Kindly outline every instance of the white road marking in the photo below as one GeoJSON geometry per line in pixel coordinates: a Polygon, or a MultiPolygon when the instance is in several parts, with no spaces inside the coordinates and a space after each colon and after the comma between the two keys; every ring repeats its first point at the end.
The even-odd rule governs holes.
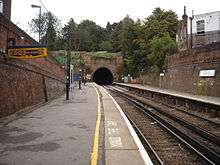
{"type": "Polygon", "coordinates": [[[106,124],[107,133],[109,136],[108,141],[109,139],[110,147],[113,148],[119,148],[123,146],[122,143],[121,137],[119,136],[120,134],[119,128],[117,127],[117,123],[116,121],[108,120],[110,121],[106,121],[105,126],[106,124]]]}
{"type": "Polygon", "coordinates": [[[110,128],[106,129],[108,130],[108,135],[119,135],[119,129],[117,128],[110,128]]]}
{"type": "Polygon", "coordinates": [[[109,137],[109,141],[111,148],[120,148],[124,145],[122,145],[121,137],[109,137]]]}
{"type": "Polygon", "coordinates": [[[113,121],[107,121],[107,127],[113,126],[117,126],[117,122],[113,121]]]}
{"type": "MultiPolygon", "coordinates": [[[[131,124],[128,119],[124,113],[121,108],[113,97],[109,94],[107,90],[105,90],[102,86],[102,88],[105,92],[112,100],[116,106],[118,110],[123,118],[128,127],[129,131],[133,137],[134,140],[142,157],[144,161],[145,165],[153,165],[153,164],[148,154],[143,146],[143,145],[140,140],[131,124]]],[[[109,142],[110,140],[110,138],[114,138],[113,137],[109,137],[109,142]]]]}

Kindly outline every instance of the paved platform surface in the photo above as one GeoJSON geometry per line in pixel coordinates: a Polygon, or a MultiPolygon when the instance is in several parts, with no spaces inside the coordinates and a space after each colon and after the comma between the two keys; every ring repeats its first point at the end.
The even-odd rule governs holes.
{"type": "Polygon", "coordinates": [[[94,88],[89,85],[80,90],[76,90],[74,91],[70,101],[66,101],[64,96],[51,102],[47,105],[35,110],[32,112],[4,126],[0,127],[0,164],[3,165],[86,165],[90,163],[90,157],[92,150],[94,130],[95,130],[97,107],[97,97],[94,88]]]}
{"type": "Polygon", "coordinates": [[[115,84],[119,84],[132,87],[136,87],[141,89],[145,89],[151,91],[160,93],[167,94],[179,97],[186,98],[193,100],[199,101],[201,102],[208,103],[220,106],[220,97],[203,96],[201,95],[194,95],[189,93],[181,92],[175,90],[167,89],[160,88],[147,85],[135,84],[121,83],[117,83],[115,84]]]}
{"type": "MultiPolygon", "coordinates": [[[[93,86],[95,84],[87,84],[86,86],[82,86],[82,90],[74,89],[69,101],[66,101],[64,96],[45,105],[4,125],[0,125],[0,165],[87,165],[91,163],[91,154],[93,151],[93,143],[96,125],[98,102],[96,90],[93,86]]],[[[99,145],[99,165],[142,165],[147,163],[142,158],[140,152],[144,153],[144,149],[137,145],[137,139],[134,140],[133,136],[124,119],[112,99],[102,87],[97,87],[101,94],[101,100],[102,122],[100,130],[99,145]]]]}
{"type": "Polygon", "coordinates": [[[99,87],[100,92],[101,90],[104,114],[105,136],[105,164],[108,165],[138,165],[151,164],[151,161],[146,153],[143,155],[146,159],[145,162],[142,158],[139,151],[142,149],[141,146],[137,146],[132,133],[125,121],[121,113],[115,103],[106,91],[101,87],[99,87]]]}

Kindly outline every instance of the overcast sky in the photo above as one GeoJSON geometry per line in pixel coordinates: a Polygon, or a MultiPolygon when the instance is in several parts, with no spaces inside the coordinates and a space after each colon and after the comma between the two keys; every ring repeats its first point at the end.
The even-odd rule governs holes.
{"type": "MultiPolygon", "coordinates": [[[[183,5],[187,6],[187,13],[190,14],[193,8],[195,14],[208,13],[206,12],[219,11],[220,9],[220,0],[211,0],[207,1],[197,0],[42,0],[48,10],[55,14],[62,22],[64,25],[71,17],[78,23],[82,20],[87,19],[91,20],[95,22],[104,28],[106,24],[109,20],[110,23],[117,22],[124,18],[128,14],[131,18],[135,19],[139,18],[143,20],[145,18],[149,16],[156,7],[160,7],[167,10],[171,9],[177,13],[180,18],[183,13],[183,5]]],[[[28,33],[32,35],[29,30],[28,22],[30,22],[32,18],[36,17],[39,12],[38,8],[31,8],[31,4],[40,5],[40,0],[12,0],[12,21],[28,33]]],[[[46,12],[45,11],[44,7],[42,12],[46,12]]]]}

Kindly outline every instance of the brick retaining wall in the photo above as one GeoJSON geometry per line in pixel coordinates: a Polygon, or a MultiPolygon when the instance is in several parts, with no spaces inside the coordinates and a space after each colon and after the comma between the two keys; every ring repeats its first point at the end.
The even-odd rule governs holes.
{"type": "Polygon", "coordinates": [[[3,54],[0,54],[0,117],[6,116],[14,113],[19,110],[29,106],[44,102],[48,100],[52,99],[64,93],[65,87],[65,76],[66,74],[64,69],[57,65],[55,61],[49,57],[47,59],[41,58],[42,59],[22,60],[18,60],[12,59],[5,61],[2,57],[3,54]]]}
{"type": "Polygon", "coordinates": [[[39,43],[37,42],[21,29],[12,22],[6,17],[0,13],[0,117],[6,116],[14,113],[19,110],[29,106],[44,102],[60,95],[64,93],[66,72],[56,61],[51,55],[45,58],[27,59],[8,59],[6,54],[8,45],[7,42],[9,38],[14,38],[16,42],[16,45],[38,45],[39,43]]]}
{"type": "Polygon", "coordinates": [[[164,87],[167,88],[190,93],[220,97],[220,43],[217,43],[203,47],[202,47],[179,52],[173,55],[167,57],[167,68],[163,82],[164,87]],[[199,71],[208,69],[215,69],[216,73],[215,77],[199,77],[199,71]]]}

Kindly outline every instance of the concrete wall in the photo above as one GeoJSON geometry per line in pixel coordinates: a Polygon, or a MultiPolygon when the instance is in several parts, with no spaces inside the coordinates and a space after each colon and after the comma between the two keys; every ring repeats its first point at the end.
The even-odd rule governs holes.
{"type": "Polygon", "coordinates": [[[220,43],[216,43],[208,46],[182,51],[173,55],[167,57],[167,68],[165,72],[165,76],[163,79],[163,86],[166,88],[172,89],[180,91],[187,92],[195,94],[199,94],[212,96],[216,96],[220,97],[220,43]],[[200,70],[206,70],[209,69],[213,69],[217,71],[214,77],[199,77],[200,70]]]}

